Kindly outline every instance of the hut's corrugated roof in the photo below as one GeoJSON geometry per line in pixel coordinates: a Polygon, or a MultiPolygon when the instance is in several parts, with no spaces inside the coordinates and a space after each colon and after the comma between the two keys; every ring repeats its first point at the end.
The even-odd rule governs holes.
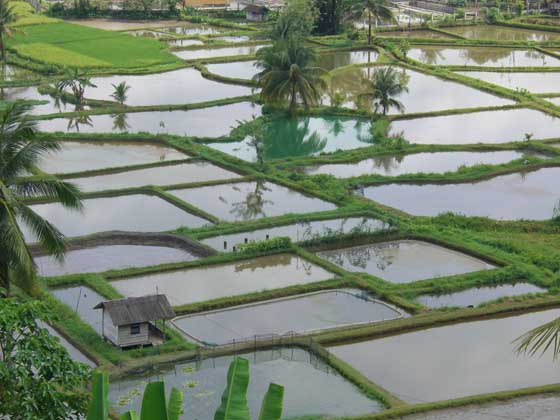
{"type": "Polygon", "coordinates": [[[169,319],[175,317],[175,313],[171,307],[166,296],[161,294],[138,297],[134,297],[101,302],[93,308],[96,309],[106,309],[116,326],[153,321],[160,319],[169,319]]]}

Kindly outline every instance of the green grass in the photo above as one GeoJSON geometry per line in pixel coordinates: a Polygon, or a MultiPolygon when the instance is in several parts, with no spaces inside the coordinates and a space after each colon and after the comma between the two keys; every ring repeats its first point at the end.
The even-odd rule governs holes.
{"type": "Polygon", "coordinates": [[[52,23],[23,26],[23,32],[17,33],[7,42],[8,46],[22,56],[36,62],[61,66],[69,66],[99,68],[139,68],[167,64],[180,63],[179,59],[167,51],[164,44],[156,40],[139,37],[133,37],[120,32],[112,32],[65,22],[56,22],[52,23]]]}

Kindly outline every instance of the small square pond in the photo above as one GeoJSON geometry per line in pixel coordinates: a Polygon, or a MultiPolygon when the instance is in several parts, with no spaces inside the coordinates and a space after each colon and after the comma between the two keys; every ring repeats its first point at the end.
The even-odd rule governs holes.
{"type": "Polygon", "coordinates": [[[159,293],[166,294],[171,304],[175,306],[274,289],[326,280],[333,278],[333,274],[297,256],[290,254],[280,254],[230,263],[133,277],[114,281],[110,283],[123,295],[127,297],[143,296],[147,294],[159,293]]]}
{"type": "MultiPolygon", "coordinates": [[[[183,226],[194,227],[200,227],[211,223],[206,220],[182,210],[159,197],[138,194],[125,196],[83,199],[83,212],[73,211],[65,208],[59,203],[37,204],[30,206],[33,211],[53,224],[66,236],[82,236],[102,232],[116,230],[138,232],[152,232],[173,230],[183,226]]],[[[24,233],[27,240],[35,241],[35,236],[25,227],[24,233]]]]}
{"type": "Polygon", "coordinates": [[[514,173],[472,183],[444,184],[400,184],[396,183],[383,185],[366,187],[362,192],[365,197],[388,206],[394,207],[411,214],[419,216],[435,216],[442,213],[451,212],[468,216],[476,216],[507,220],[529,219],[534,220],[547,220],[552,218],[558,210],[560,195],[560,185],[558,181],[560,174],[560,168],[552,167],[524,173],[514,173]],[[414,196],[414,200],[409,199],[414,196]]]}
{"type": "MultiPolygon", "coordinates": [[[[295,348],[279,348],[271,350],[261,350],[239,355],[250,360],[250,378],[247,396],[252,418],[257,418],[266,390],[271,382],[283,385],[285,389],[283,404],[283,418],[291,418],[309,416],[315,418],[349,416],[377,412],[382,410],[381,403],[369,398],[356,387],[321,359],[303,349],[295,348]]],[[[154,372],[138,376],[132,376],[119,381],[111,382],[109,398],[116,410],[122,412],[132,409],[140,410],[141,398],[146,382],[161,380],[165,382],[167,391],[173,386],[183,391],[185,409],[181,419],[212,420],[219,405],[226,382],[228,368],[234,356],[225,356],[194,362],[186,362],[160,367],[154,372]]]]}
{"type": "Polygon", "coordinates": [[[399,318],[403,315],[399,310],[383,302],[370,297],[366,292],[356,289],[342,289],[318,292],[235,307],[180,317],[173,320],[174,324],[190,338],[205,345],[221,345],[252,338],[256,339],[261,335],[283,335],[293,332],[297,334],[312,332],[350,325],[366,324],[399,318]]]}
{"type": "Polygon", "coordinates": [[[167,165],[142,169],[132,169],[128,171],[88,177],[72,178],[65,180],[73,183],[79,187],[81,191],[86,192],[109,190],[113,190],[151,185],[156,186],[174,185],[232,179],[241,177],[240,175],[217,166],[210,163],[201,161],[174,165],[167,165]]]}
{"type": "Polygon", "coordinates": [[[463,323],[413,332],[385,338],[328,348],[331,352],[373,381],[409,403],[429,402],[459,398],[475,395],[558,383],[558,372],[550,351],[541,357],[516,354],[512,342],[521,335],[560,316],[560,309],[551,310],[503,318],[463,323]]]}
{"type": "Polygon", "coordinates": [[[393,283],[407,283],[421,280],[461,274],[495,268],[496,267],[479,259],[463,253],[426,242],[414,240],[398,240],[371,244],[341,249],[337,249],[318,252],[318,256],[346,270],[353,272],[362,272],[379,277],[393,283]]]}
{"type": "Polygon", "coordinates": [[[243,182],[169,191],[172,194],[184,201],[197,207],[223,220],[232,221],[240,221],[251,220],[266,217],[272,217],[292,213],[306,213],[331,210],[337,208],[334,204],[301,193],[279,185],[268,182],[256,181],[258,182],[243,182]]]}

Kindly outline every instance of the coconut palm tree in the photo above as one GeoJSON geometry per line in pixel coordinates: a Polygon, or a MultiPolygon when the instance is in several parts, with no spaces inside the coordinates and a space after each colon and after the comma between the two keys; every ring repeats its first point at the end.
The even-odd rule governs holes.
{"type": "Polygon", "coordinates": [[[373,100],[374,107],[376,112],[382,111],[385,116],[389,110],[393,108],[400,112],[404,112],[404,105],[394,97],[408,91],[406,77],[403,77],[403,74],[398,72],[392,67],[383,67],[374,71],[372,79],[369,79],[365,82],[369,85],[367,88],[367,92],[360,95],[360,98],[369,98],[373,100]]]}
{"type": "Polygon", "coordinates": [[[0,48],[2,61],[6,63],[5,37],[11,37],[14,31],[14,29],[9,26],[12,23],[17,19],[13,10],[13,6],[9,4],[9,0],[0,0],[0,48]]]}
{"type": "Polygon", "coordinates": [[[111,85],[114,89],[113,93],[111,95],[112,98],[116,100],[119,104],[124,105],[127,99],[127,94],[131,87],[124,81],[117,85],[113,84],[111,85]]]}
{"type": "Polygon", "coordinates": [[[314,66],[316,56],[314,51],[296,40],[289,39],[277,41],[272,47],[263,48],[258,51],[256,67],[262,70],[254,78],[261,87],[261,97],[265,103],[276,105],[284,105],[287,101],[290,113],[294,116],[299,102],[306,108],[319,103],[323,92],[326,88],[326,83],[322,77],[327,73],[324,69],[314,66]]]}
{"type": "Polygon", "coordinates": [[[557,318],[549,322],[531,330],[521,336],[514,341],[516,345],[516,351],[521,354],[535,355],[539,353],[543,354],[550,349],[552,350],[552,355],[554,360],[557,360],[560,355],[560,318],[557,318]]]}
{"type": "Polygon", "coordinates": [[[0,287],[9,292],[10,286],[17,278],[18,284],[26,286],[31,285],[35,275],[35,265],[27,244],[23,233],[24,226],[47,253],[61,260],[66,249],[63,235],[51,224],[38,215],[31,207],[25,201],[39,197],[60,201],[63,206],[78,210],[82,208],[78,189],[73,185],[62,181],[50,175],[28,175],[34,172],[40,158],[46,154],[58,151],[60,147],[59,142],[53,139],[37,138],[35,123],[26,117],[30,106],[21,102],[10,103],[0,114],[0,287]]]}
{"type": "Polygon", "coordinates": [[[391,21],[396,20],[387,0],[359,0],[352,3],[351,16],[354,18],[358,18],[367,17],[368,25],[368,44],[372,44],[372,22],[375,21],[376,27],[380,21],[391,21]]]}
{"type": "Polygon", "coordinates": [[[70,88],[76,102],[77,107],[80,109],[83,104],[84,100],[85,89],[88,87],[98,87],[91,82],[91,78],[82,73],[77,69],[68,70],[64,79],[59,81],[56,86],[58,91],[63,94],[67,88],[70,88]]]}

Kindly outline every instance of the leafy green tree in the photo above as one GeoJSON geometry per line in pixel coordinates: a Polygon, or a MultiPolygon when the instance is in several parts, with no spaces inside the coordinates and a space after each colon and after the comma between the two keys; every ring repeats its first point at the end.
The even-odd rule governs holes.
{"type": "Polygon", "coordinates": [[[311,0],[288,0],[285,5],[281,10],[276,20],[273,25],[272,30],[270,35],[273,40],[282,40],[297,39],[301,40],[309,36],[313,31],[318,14],[318,12],[311,0]]]}
{"type": "Polygon", "coordinates": [[[366,17],[368,22],[368,44],[372,44],[372,26],[373,22],[377,26],[380,21],[391,21],[396,20],[387,0],[356,0],[353,4],[351,11],[351,15],[356,18],[366,17]]]}
{"type": "Polygon", "coordinates": [[[411,48],[410,42],[408,40],[404,39],[402,39],[399,44],[399,49],[405,58],[407,57],[407,55],[411,48]]]}
{"type": "MultiPolygon", "coordinates": [[[[249,380],[249,363],[247,359],[237,357],[231,362],[227,376],[227,383],[221,399],[221,403],[214,416],[214,420],[252,420],[246,397],[249,380]]],[[[147,385],[143,398],[140,419],[134,410],[127,412],[121,416],[120,420],[178,420],[182,412],[183,395],[180,390],[173,388],[168,402],[166,402],[163,381],[157,381],[147,385]]],[[[109,387],[107,373],[97,372],[94,377],[92,392],[92,397],[86,420],[108,420],[109,404],[108,397],[109,387]]],[[[279,385],[271,383],[264,398],[259,415],[258,420],[281,420],[284,388],[279,385]]]]}
{"type": "Polygon", "coordinates": [[[87,395],[75,392],[86,385],[90,375],[90,370],[88,366],[73,361],[68,353],[46,329],[39,327],[37,320],[52,321],[52,314],[44,303],[36,301],[23,302],[7,297],[0,304],[0,417],[15,419],[41,419],[64,420],[71,418],[77,418],[78,414],[84,413],[87,405],[87,395]]]}
{"type": "Polygon", "coordinates": [[[5,63],[6,61],[6,57],[5,38],[12,36],[14,29],[10,27],[10,24],[16,21],[16,16],[13,9],[13,5],[10,5],[9,0],[0,0],[0,49],[2,61],[5,63]]]}
{"type": "Polygon", "coordinates": [[[261,98],[265,103],[278,106],[287,104],[291,114],[295,115],[298,102],[306,108],[319,103],[323,92],[327,88],[323,77],[327,72],[323,69],[314,65],[316,57],[314,51],[296,40],[291,39],[286,41],[277,41],[273,46],[260,49],[257,53],[257,61],[256,66],[262,70],[254,78],[261,87],[261,98]]]}
{"type": "Polygon", "coordinates": [[[64,93],[67,88],[70,88],[74,97],[77,106],[83,106],[85,90],[88,87],[98,87],[91,82],[91,78],[82,73],[77,69],[73,69],[67,71],[64,79],[58,82],[56,86],[60,93],[64,93]]]}
{"type": "Polygon", "coordinates": [[[60,201],[64,207],[77,210],[81,209],[79,190],[73,185],[62,181],[53,176],[39,175],[21,178],[34,172],[40,159],[46,155],[60,150],[60,144],[58,140],[36,137],[36,124],[26,116],[31,106],[21,102],[10,103],[0,114],[0,286],[9,292],[10,285],[16,278],[19,285],[31,289],[35,275],[35,266],[21,227],[26,226],[31,232],[45,251],[61,261],[66,249],[64,237],[53,225],[38,215],[24,201],[41,197],[60,201]]]}
{"type": "Polygon", "coordinates": [[[404,105],[394,97],[408,91],[406,84],[406,79],[392,67],[384,67],[375,71],[372,78],[369,82],[368,91],[362,94],[360,98],[369,98],[373,101],[375,112],[381,111],[384,116],[389,110],[393,108],[400,112],[404,112],[404,105]]]}
{"type": "Polygon", "coordinates": [[[344,13],[344,4],[343,0],[315,0],[315,6],[317,10],[317,17],[314,32],[319,35],[334,35],[341,32],[342,24],[342,20],[344,13]]]}
{"type": "Polygon", "coordinates": [[[124,81],[118,84],[119,85],[112,84],[112,86],[114,90],[110,96],[123,106],[127,99],[127,94],[131,87],[124,81]]]}

